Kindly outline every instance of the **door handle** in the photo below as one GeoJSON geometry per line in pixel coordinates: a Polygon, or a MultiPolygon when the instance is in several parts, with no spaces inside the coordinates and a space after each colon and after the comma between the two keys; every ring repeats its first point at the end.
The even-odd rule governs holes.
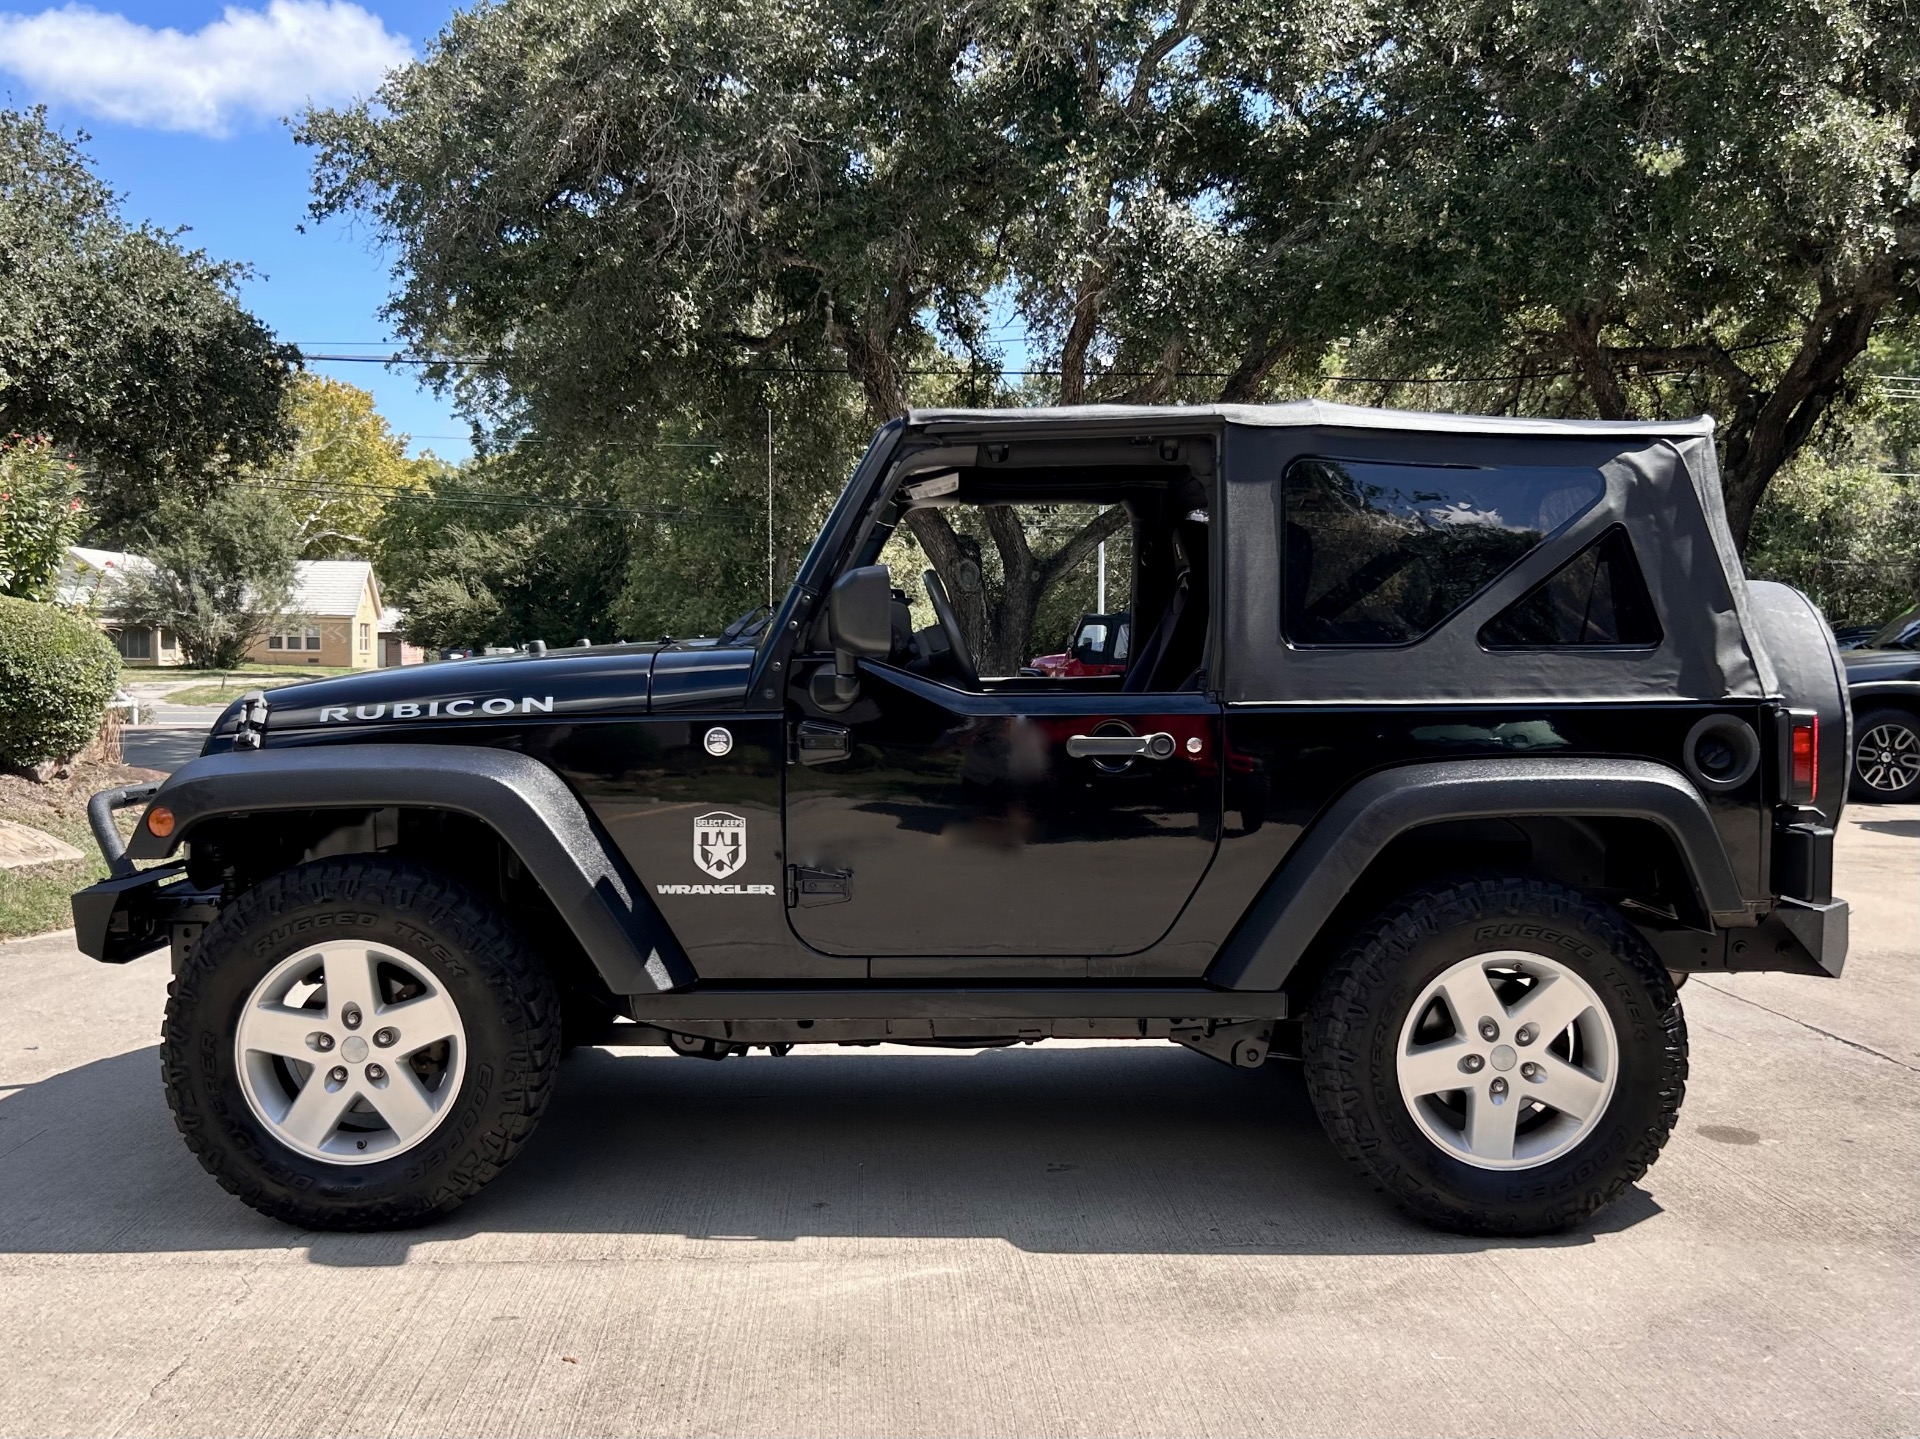
{"type": "Polygon", "coordinates": [[[1136,758],[1163,760],[1173,757],[1177,747],[1173,736],[1165,731],[1141,736],[1095,734],[1070,736],[1065,743],[1069,756],[1097,759],[1136,758]]]}

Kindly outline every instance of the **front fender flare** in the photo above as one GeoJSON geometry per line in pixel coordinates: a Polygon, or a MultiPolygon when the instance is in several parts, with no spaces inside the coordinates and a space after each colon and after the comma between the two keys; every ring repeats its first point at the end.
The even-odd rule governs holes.
{"type": "Polygon", "coordinates": [[[1703,800],[1677,770],[1641,759],[1473,759],[1413,764],[1377,772],[1351,787],[1328,807],[1297,842],[1228,939],[1206,973],[1208,982],[1232,990],[1277,990],[1372,860],[1403,832],[1438,821],[1535,815],[1635,817],[1653,821],[1670,835],[1689,871],[1702,908],[1720,922],[1751,923],[1740,887],[1703,800]]]}
{"type": "Polygon", "coordinates": [[[473,746],[356,744],[331,747],[272,749],[203,756],[175,771],[148,804],[166,806],[176,818],[170,839],[156,837],[142,818],[126,851],[132,860],[164,859],[200,823],[220,816],[275,811],[405,807],[450,811],[480,820],[502,838],[549,897],[614,995],[660,993],[689,986],[697,976],[648,894],[576,796],[548,766],[518,752],[473,746]]]}

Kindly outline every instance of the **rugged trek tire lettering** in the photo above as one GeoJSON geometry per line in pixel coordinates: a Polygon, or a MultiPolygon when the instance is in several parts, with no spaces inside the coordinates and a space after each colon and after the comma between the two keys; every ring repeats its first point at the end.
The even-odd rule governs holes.
{"type": "Polygon", "coordinates": [[[1583,1221],[1644,1176],[1672,1131],[1684,1094],[1688,1066],[1686,1024],[1671,980],[1636,932],[1612,910],[1558,884],[1534,878],[1490,876],[1429,885],[1406,894],[1360,928],[1320,984],[1305,1024],[1306,1079],[1318,1114],[1337,1150],[1379,1188],[1419,1219],[1459,1232],[1506,1237],[1550,1233],[1583,1221]],[[1445,1152],[1416,1125],[1400,1092],[1395,1052],[1408,1010],[1433,976],[1470,955],[1503,949],[1534,950],[1578,970],[1609,1010],[1619,1045],[1619,1077],[1602,1121],[1572,1150],[1532,1169],[1492,1170],[1471,1166],[1445,1152]]]}
{"type": "Polygon", "coordinates": [[[315,1229],[370,1230],[413,1225],[459,1206],[499,1173],[528,1138],[552,1093],[560,1052],[560,1007],[551,976],[496,909],[471,890],[419,865],[378,858],[340,858],[309,863],[264,881],[221,912],[170,986],[161,1049],[164,1083],[176,1124],[202,1166],[228,1191],[269,1216],[315,1229]],[[348,937],[363,943],[390,943],[433,971],[458,1005],[467,1034],[466,1069],[451,1112],[424,1142],[384,1163],[333,1166],[288,1149],[260,1124],[238,1086],[234,1046],[238,1014],[255,987],[278,962],[327,940],[348,937]]]}

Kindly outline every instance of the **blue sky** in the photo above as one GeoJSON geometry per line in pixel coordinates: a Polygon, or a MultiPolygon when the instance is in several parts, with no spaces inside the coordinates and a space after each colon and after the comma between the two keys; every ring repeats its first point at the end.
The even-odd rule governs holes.
{"type": "MultiPolygon", "coordinates": [[[[333,103],[367,90],[388,63],[420,50],[451,14],[453,6],[401,0],[252,0],[231,7],[205,3],[126,3],[98,8],[0,1],[0,102],[16,108],[43,102],[61,130],[86,132],[97,172],[121,194],[128,219],[191,228],[187,241],[218,258],[248,262],[258,272],[243,288],[244,302],[283,338],[311,349],[381,351],[387,333],[377,314],[389,288],[388,258],[371,250],[366,234],[336,221],[300,234],[308,192],[309,152],[295,145],[280,118],[298,111],[310,97],[333,103]]],[[[469,452],[463,429],[446,403],[415,385],[404,370],[347,362],[312,367],[371,390],[392,425],[413,437],[413,448],[460,459],[469,452]]]]}

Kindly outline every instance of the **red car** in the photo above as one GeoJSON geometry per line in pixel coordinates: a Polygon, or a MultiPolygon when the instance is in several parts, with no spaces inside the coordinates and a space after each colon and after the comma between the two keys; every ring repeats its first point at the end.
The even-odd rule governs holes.
{"type": "Polygon", "coordinates": [[[1131,616],[1127,611],[1107,614],[1083,614],[1066,652],[1035,657],[1027,668],[1031,673],[1053,677],[1117,676],[1126,672],[1130,652],[1131,616]]]}

